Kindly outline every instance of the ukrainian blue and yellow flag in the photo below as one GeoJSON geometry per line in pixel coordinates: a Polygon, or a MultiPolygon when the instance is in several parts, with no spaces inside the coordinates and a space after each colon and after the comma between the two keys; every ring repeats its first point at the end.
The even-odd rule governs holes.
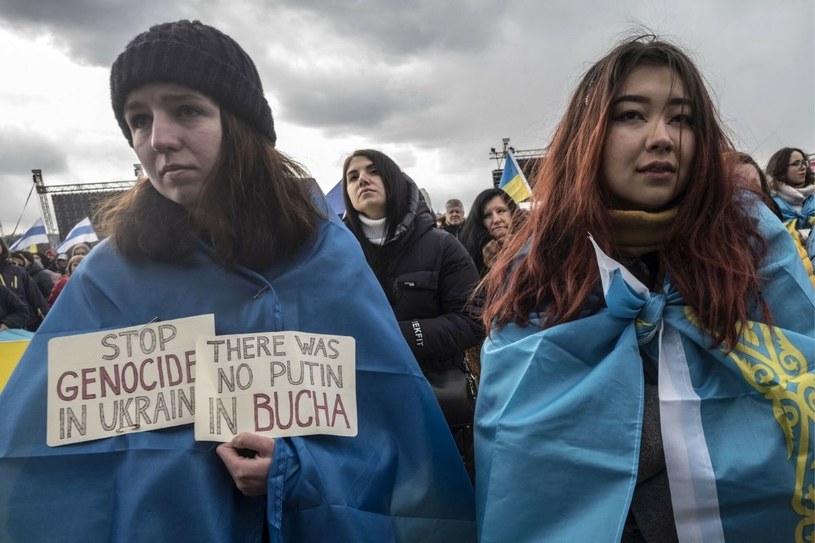
{"type": "Polygon", "coordinates": [[[523,173],[511,151],[507,151],[502,177],[499,183],[499,187],[511,196],[516,203],[522,202],[528,199],[531,195],[531,189],[523,173]]]}

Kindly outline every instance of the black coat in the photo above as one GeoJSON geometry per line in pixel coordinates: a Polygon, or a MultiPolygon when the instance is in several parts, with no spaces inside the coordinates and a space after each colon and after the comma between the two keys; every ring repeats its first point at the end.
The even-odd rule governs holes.
{"type": "Polygon", "coordinates": [[[28,308],[10,289],[0,284],[0,324],[4,324],[9,328],[24,328],[30,319],[28,308]]]}
{"type": "Polygon", "coordinates": [[[30,331],[36,331],[49,309],[47,301],[31,277],[23,268],[10,263],[9,261],[0,262],[0,284],[6,287],[10,290],[22,301],[27,305],[29,312],[29,321],[24,328],[30,331]]]}
{"type": "Polygon", "coordinates": [[[434,218],[413,184],[409,211],[400,223],[393,238],[381,246],[373,246],[365,240],[361,241],[369,264],[377,277],[393,309],[401,330],[423,371],[428,371],[461,366],[464,350],[478,343],[483,338],[483,329],[477,319],[477,311],[467,305],[472,288],[479,282],[479,275],[468,253],[455,237],[435,227],[434,218]]]}
{"type": "Polygon", "coordinates": [[[31,263],[27,269],[27,271],[32,278],[42,294],[47,299],[53,289],[54,283],[53,277],[50,272],[45,270],[40,263],[35,261],[31,263]]]}

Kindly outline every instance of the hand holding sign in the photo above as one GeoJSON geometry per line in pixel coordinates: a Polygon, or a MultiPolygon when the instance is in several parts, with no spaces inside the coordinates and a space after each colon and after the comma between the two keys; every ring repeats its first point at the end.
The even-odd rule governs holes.
{"type": "Polygon", "coordinates": [[[275,444],[274,439],[249,433],[240,433],[229,442],[219,445],[216,451],[226,466],[236,485],[243,494],[249,496],[261,496],[267,493],[268,474],[270,467],[275,444]],[[241,452],[245,450],[250,450],[257,454],[249,456],[241,452]]]}

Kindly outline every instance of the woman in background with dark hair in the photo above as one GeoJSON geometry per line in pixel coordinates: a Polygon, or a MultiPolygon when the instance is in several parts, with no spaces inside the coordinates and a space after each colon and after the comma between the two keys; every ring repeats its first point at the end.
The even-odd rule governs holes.
{"type": "MultiPolygon", "coordinates": [[[[809,164],[806,153],[800,149],[787,147],[779,150],[769,159],[766,172],[769,177],[775,201],[782,213],[782,220],[786,222],[791,221],[806,242],[812,228],[815,224],[815,176],[809,164]]],[[[815,259],[815,254],[809,254],[809,259],[815,259]]]]}
{"type": "Polygon", "coordinates": [[[815,450],[812,446],[815,342],[815,294],[782,224],[751,194],[744,192],[732,170],[732,149],[697,67],[683,50],[650,35],[622,42],[588,69],[572,96],[535,180],[530,218],[509,240],[486,280],[484,322],[490,332],[482,351],[483,368],[476,420],[477,515],[481,542],[600,541],[646,542],[699,541],[804,541],[812,537],[815,450]]]}
{"type": "Polygon", "coordinates": [[[801,149],[785,147],[779,150],[771,157],[767,164],[766,173],[769,177],[776,201],[781,209],[785,220],[796,219],[798,223],[798,229],[811,228],[815,219],[815,176],[809,164],[806,153],[801,149]]]}
{"type": "Polygon", "coordinates": [[[503,190],[496,188],[491,188],[483,191],[477,195],[470,209],[470,214],[467,218],[459,238],[471,256],[482,278],[493,264],[510,231],[518,226],[516,222],[519,216],[519,208],[512,198],[503,190]]]}
{"type": "MultiPolygon", "coordinates": [[[[451,234],[435,227],[434,218],[424,201],[416,184],[384,153],[373,150],[356,150],[344,161],[342,178],[347,223],[361,245],[367,261],[376,276],[390,303],[404,337],[431,384],[442,375],[460,375],[462,384],[468,373],[460,371],[465,363],[463,351],[477,343],[482,336],[480,324],[465,309],[468,298],[478,279],[476,269],[462,246],[451,234]]],[[[439,398],[467,469],[473,478],[472,411],[462,417],[454,402],[449,405],[439,398]]]]}

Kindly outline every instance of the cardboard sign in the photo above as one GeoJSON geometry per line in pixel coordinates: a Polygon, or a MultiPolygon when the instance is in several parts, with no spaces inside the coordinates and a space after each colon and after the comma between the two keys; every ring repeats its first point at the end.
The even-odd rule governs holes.
{"type": "Polygon", "coordinates": [[[47,445],[56,446],[98,439],[133,432],[139,432],[187,424],[194,421],[195,405],[195,351],[196,337],[214,335],[214,316],[210,314],[132,327],[50,339],[48,346],[48,388],[47,445]]]}
{"type": "Polygon", "coordinates": [[[350,337],[288,331],[284,332],[219,336],[199,338],[196,347],[197,372],[195,440],[229,441],[237,434],[245,431],[272,437],[321,434],[352,436],[357,434],[356,390],[355,381],[355,339],[350,337]]]}

